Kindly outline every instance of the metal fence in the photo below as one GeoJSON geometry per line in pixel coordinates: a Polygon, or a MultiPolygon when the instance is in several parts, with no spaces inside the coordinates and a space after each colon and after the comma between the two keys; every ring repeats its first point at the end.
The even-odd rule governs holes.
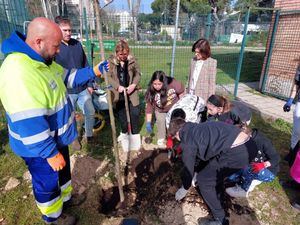
{"type": "MultiPolygon", "coordinates": [[[[26,8],[24,0],[0,0],[0,47],[1,49],[1,44],[4,39],[8,37],[11,32],[15,30],[23,31],[23,27],[24,21],[28,20],[27,11],[25,10],[26,8]]],[[[4,57],[0,50],[0,64],[4,57]]]]}
{"type": "Polygon", "coordinates": [[[269,36],[268,41],[266,55],[262,72],[261,88],[263,92],[281,98],[288,98],[290,94],[294,81],[295,72],[300,60],[300,11],[281,11],[277,10],[274,14],[272,22],[272,29],[269,36]]]}
{"type": "MultiPolygon", "coordinates": [[[[28,20],[28,18],[25,3],[23,0],[0,0],[0,48],[1,50],[2,41],[9,36],[12,31],[17,30],[22,32],[23,31],[23,27],[24,21],[28,20]]],[[[0,108],[0,126],[1,126],[6,123],[5,122],[5,114],[4,110],[1,106],[0,108]]],[[[0,50],[0,66],[2,63],[3,58],[4,60],[4,56],[0,50]]]]}
{"type": "MultiPolygon", "coordinates": [[[[174,74],[175,78],[185,83],[188,77],[190,60],[193,56],[191,49],[194,42],[201,37],[206,37],[210,42],[212,46],[212,57],[218,60],[217,84],[224,86],[232,93],[234,92],[234,84],[237,76],[238,64],[243,62],[240,72],[240,81],[245,82],[258,82],[260,78],[267,37],[271,21],[272,13],[250,12],[249,21],[246,21],[248,27],[245,38],[245,45],[243,50],[244,60],[240,62],[241,49],[247,12],[239,12],[239,13],[222,17],[216,19],[212,14],[193,16],[181,16],[179,19],[179,25],[177,33],[176,49],[175,53],[174,74]]],[[[162,70],[169,74],[171,73],[172,51],[174,33],[174,24],[160,24],[160,26],[156,26],[152,24],[145,24],[137,19],[138,29],[134,31],[134,19],[129,15],[115,15],[102,13],[102,22],[104,42],[116,41],[122,38],[128,40],[131,49],[133,53],[138,59],[143,74],[141,84],[145,89],[152,73],[156,70],[162,70]]],[[[89,29],[89,36],[96,45],[95,54],[95,61],[99,60],[97,44],[93,39],[95,39],[94,31],[89,29]]],[[[107,56],[113,53],[113,49],[106,49],[107,56]]],[[[87,18],[88,24],[94,18],[87,18]]],[[[158,21],[164,21],[164,18],[159,18],[158,21]]],[[[89,49],[89,43],[85,46],[89,49]]],[[[74,32],[80,33],[79,29],[74,32]]]]}
{"type": "MultiPolygon", "coordinates": [[[[224,86],[232,93],[234,93],[234,84],[236,80],[246,82],[259,81],[264,55],[267,36],[271,21],[272,14],[261,11],[250,11],[249,20],[247,20],[247,12],[242,11],[234,14],[218,16],[213,14],[201,15],[181,15],[179,19],[175,52],[175,59],[172,66],[172,53],[173,41],[175,32],[174,19],[169,19],[163,16],[156,18],[156,23],[152,22],[145,22],[141,16],[133,17],[128,13],[124,12],[108,11],[101,10],[101,19],[106,57],[113,53],[115,43],[120,39],[126,39],[129,43],[132,52],[137,58],[141,68],[142,74],[141,86],[145,89],[151,76],[155,70],[162,70],[169,74],[173,68],[175,78],[185,83],[188,77],[190,60],[193,56],[191,49],[194,42],[201,37],[205,37],[210,41],[212,48],[212,57],[218,60],[217,84],[224,86]],[[243,35],[244,29],[247,24],[248,27],[245,36],[243,35]],[[244,45],[242,46],[243,37],[245,37],[244,45]]],[[[79,38],[83,43],[90,60],[96,62],[100,60],[99,47],[97,40],[95,28],[95,18],[90,10],[77,11],[72,7],[72,12],[77,14],[67,13],[73,24],[73,34],[75,38],[79,38]]],[[[26,5],[24,1],[8,0],[0,0],[1,19],[0,23],[1,35],[0,44],[5,37],[15,29],[22,31],[24,23],[29,18],[26,5]]]]}

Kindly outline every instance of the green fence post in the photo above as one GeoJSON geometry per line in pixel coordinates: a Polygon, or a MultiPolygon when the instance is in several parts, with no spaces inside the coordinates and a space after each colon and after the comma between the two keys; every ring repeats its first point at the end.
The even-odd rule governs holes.
{"type": "Polygon", "coordinates": [[[262,83],[262,87],[261,91],[264,92],[267,79],[267,76],[269,69],[272,53],[275,40],[276,33],[278,25],[280,13],[280,10],[276,10],[275,17],[275,19],[271,36],[271,38],[267,55],[267,61],[264,70],[263,80],[262,83]]]}
{"type": "Polygon", "coordinates": [[[210,34],[210,30],[212,23],[212,17],[211,19],[212,15],[210,12],[207,16],[206,28],[205,37],[208,41],[209,40],[210,34]]]}
{"type": "Polygon", "coordinates": [[[239,57],[238,65],[236,75],[234,91],[234,97],[237,97],[238,83],[239,85],[240,76],[243,60],[244,50],[246,42],[247,35],[248,21],[249,23],[250,8],[248,8],[245,19],[244,29],[243,34],[243,38],[241,47],[239,57]]]}
{"type": "Polygon", "coordinates": [[[89,39],[89,35],[88,31],[89,32],[87,20],[86,9],[84,6],[83,11],[84,20],[85,30],[85,34],[86,40],[85,44],[88,54],[88,61],[89,65],[93,66],[92,65],[91,49],[91,44],[89,39]]]}

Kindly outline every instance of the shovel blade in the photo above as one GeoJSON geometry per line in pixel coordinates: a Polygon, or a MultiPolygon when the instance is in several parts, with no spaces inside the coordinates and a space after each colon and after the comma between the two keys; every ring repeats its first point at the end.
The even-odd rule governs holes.
{"type": "Polygon", "coordinates": [[[141,145],[141,138],[140,134],[129,134],[127,138],[123,138],[121,141],[121,143],[123,151],[138,150],[140,149],[141,145]]]}

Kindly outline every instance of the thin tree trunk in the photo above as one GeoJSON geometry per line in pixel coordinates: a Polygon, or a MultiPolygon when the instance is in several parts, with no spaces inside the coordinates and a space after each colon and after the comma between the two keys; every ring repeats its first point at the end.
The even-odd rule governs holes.
{"type": "Polygon", "coordinates": [[[48,18],[48,12],[46,7],[46,3],[45,0],[41,0],[41,2],[44,14],[45,17],[48,18]]]}
{"type": "MultiPolygon", "coordinates": [[[[115,158],[115,171],[118,182],[119,193],[120,197],[120,203],[124,202],[124,198],[123,185],[120,168],[119,152],[116,135],[116,129],[115,122],[112,105],[111,91],[107,89],[108,99],[109,113],[112,131],[113,147],[115,158]]],[[[96,25],[97,35],[99,40],[99,44],[101,56],[101,60],[105,60],[104,49],[102,35],[102,28],[100,14],[99,4],[98,0],[94,0],[94,6],[96,14],[96,25]]],[[[109,85],[106,72],[104,72],[104,77],[107,88],[109,85]]]]}
{"type": "Polygon", "coordinates": [[[82,36],[83,38],[83,11],[82,4],[82,0],[79,0],[79,7],[80,21],[80,41],[84,40],[83,39],[82,36]]]}

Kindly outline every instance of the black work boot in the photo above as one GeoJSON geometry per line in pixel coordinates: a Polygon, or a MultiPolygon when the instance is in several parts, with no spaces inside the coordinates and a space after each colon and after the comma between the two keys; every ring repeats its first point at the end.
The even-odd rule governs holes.
{"type": "Polygon", "coordinates": [[[229,223],[228,219],[225,218],[221,220],[212,218],[199,218],[198,221],[198,225],[229,225],[229,223]]]}
{"type": "Polygon", "coordinates": [[[46,224],[55,225],[76,225],[77,220],[76,219],[74,216],[64,213],[62,213],[58,219],[56,221],[48,223],[49,222],[45,222],[46,224]]]}

